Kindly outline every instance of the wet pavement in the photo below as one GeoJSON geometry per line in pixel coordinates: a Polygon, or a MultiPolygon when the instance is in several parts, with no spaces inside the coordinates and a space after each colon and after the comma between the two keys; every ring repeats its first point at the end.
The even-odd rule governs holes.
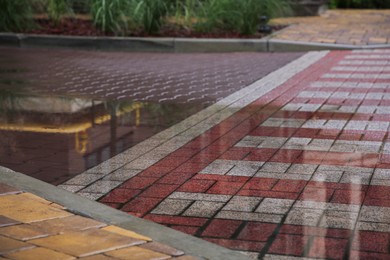
{"type": "Polygon", "coordinates": [[[123,53],[38,49],[8,48],[0,47],[0,94],[1,98],[0,135],[0,165],[7,167],[53,184],[58,184],[106,160],[167,128],[240,89],[302,55],[302,53],[275,54],[249,53],[214,54],[179,54],[123,53]]]}
{"type": "Polygon", "coordinates": [[[42,259],[102,259],[165,259],[174,258],[180,260],[195,260],[200,258],[187,255],[182,251],[154,241],[150,238],[125,229],[73,213],[63,206],[44,199],[31,193],[18,189],[0,182],[0,259],[29,259],[33,260],[42,259]]]}
{"type": "Polygon", "coordinates": [[[390,50],[371,51],[338,51],[309,53],[288,65],[180,123],[67,182],[60,187],[137,216],[142,217],[235,250],[246,252],[251,258],[289,259],[297,257],[336,259],[388,259],[390,254],[389,185],[390,173],[389,124],[390,50]]]}

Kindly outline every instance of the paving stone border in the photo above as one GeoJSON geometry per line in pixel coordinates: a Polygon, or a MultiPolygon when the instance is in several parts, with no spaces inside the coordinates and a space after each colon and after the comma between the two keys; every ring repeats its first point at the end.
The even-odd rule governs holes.
{"type": "MultiPolygon", "coordinates": [[[[390,44],[376,45],[369,45],[365,46],[322,43],[301,42],[273,39],[273,35],[260,39],[203,39],[181,38],[159,38],[119,37],[94,37],[72,36],[42,35],[26,34],[4,33],[0,33],[0,45],[19,47],[39,47],[62,48],[69,48],[93,50],[108,50],[138,52],[161,52],[174,53],[207,52],[284,52],[324,50],[367,49],[390,48],[390,44]]],[[[277,35],[280,31],[273,34],[277,35]]]]}

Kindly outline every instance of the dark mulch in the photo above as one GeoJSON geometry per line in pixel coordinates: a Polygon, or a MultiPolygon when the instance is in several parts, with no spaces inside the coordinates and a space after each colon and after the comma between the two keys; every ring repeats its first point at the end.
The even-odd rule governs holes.
{"type": "MultiPolygon", "coordinates": [[[[113,33],[106,33],[96,28],[91,20],[75,18],[63,18],[60,22],[56,23],[46,18],[35,19],[37,27],[28,31],[25,33],[58,35],[81,36],[113,36],[113,33]]],[[[142,31],[133,31],[125,36],[142,37],[176,37],[199,38],[261,38],[267,36],[267,34],[261,33],[257,33],[254,35],[243,35],[233,32],[226,32],[204,33],[192,31],[185,27],[170,25],[166,25],[161,28],[160,33],[152,34],[148,34],[142,31]]],[[[280,26],[278,27],[273,27],[274,31],[282,29],[284,27],[280,26]]]]}

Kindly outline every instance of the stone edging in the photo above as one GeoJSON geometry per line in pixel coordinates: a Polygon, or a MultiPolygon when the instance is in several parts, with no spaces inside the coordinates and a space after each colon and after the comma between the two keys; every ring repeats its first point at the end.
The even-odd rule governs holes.
{"type": "Polygon", "coordinates": [[[370,45],[364,46],[320,43],[300,42],[273,39],[272,35],[268,37],[260,39],[206,39],[184,38],[153,38],[131,37],[95,37],[73,36],[41,35],[28,34],[0,33],[0,45],[19,47],[50,47],[71,48],[93,50],[108,50],[138,52],[157,52],[178,53],[201,52],[273,52],[302,51],[344,49],[359,49],[390,48],[390,44],[382,45],[370,45]]]}

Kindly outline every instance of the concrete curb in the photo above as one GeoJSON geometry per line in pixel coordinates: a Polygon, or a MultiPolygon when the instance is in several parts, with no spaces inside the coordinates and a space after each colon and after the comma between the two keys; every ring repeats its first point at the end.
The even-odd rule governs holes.
{"type": "Polygon", "coordinates": [[[273,39],[272,36],[261,39],[203,39],[181,38],[152,38],[130,37],[95,37],[73,36],[41,35],[28,34],[0,33],[0,45],[19,47],[43,47],[56,48],[54,47],[94,50],[113,50],[118,51],[141,52],[191,53],[224,52],[285,52],[323,50],[342,50],[365,49],[390,48],[390,44],[380,45],[369,45],[363,46],[321,43],[299,42],[273,39]]]}
{"type": "Polygon", "coordinates": [[[86,216],[105,223],[118,226],[138,233],[150,237],[155,241],[168,245],[183,251],[187,254],[206,259],[225,259],[230,260],[243,259],[250,259],[242,254],[183,233],[143,219],[137,218],[128,214],[96,202],[84,198],[31,177],[13,171],[0,166],[0,182],[4,183],[22,190],[32,193],[52,202],[62,205],[75,214],[86,216]]]}

